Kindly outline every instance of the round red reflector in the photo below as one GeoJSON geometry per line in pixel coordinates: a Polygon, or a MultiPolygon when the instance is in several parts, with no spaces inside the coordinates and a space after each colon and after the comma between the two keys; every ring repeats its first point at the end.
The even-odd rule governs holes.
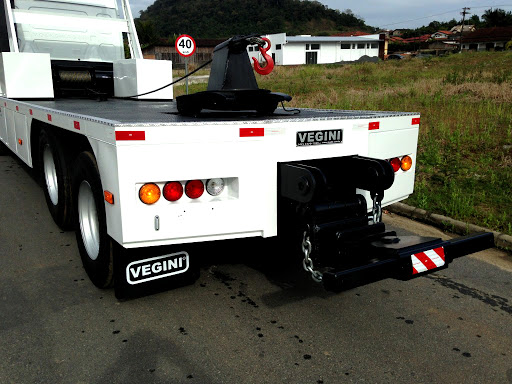
{"type": "Polygon", "coordinates": [[[202,181],[200,180],[192,180],[187,182],[185,188],[185,192],[188,197],[192,199],[196,199],[203,195],[204,189],[204,185],[202,181]]]}
{"type": "Polygon", "coordinates": [[[395,173],[396,172],[401,168],[401,162],[399,158],[394,158],[390,160],[389,161],[395,173]]]}
{"type": "Polygon", "coordinates": [[[178,200],[182,197],[183,193],[183,187],[181,183],[176,181],[172,181],[174,182],[170,182],[166,183],[163,189],[163,194],[165,199],[169,201],[176,201],[178,200]]]}

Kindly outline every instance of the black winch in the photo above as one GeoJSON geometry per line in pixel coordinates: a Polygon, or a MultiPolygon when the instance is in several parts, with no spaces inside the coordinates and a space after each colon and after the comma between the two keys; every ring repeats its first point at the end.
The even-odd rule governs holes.
{"type": "Polygon", "coordinates": [[[255,34],[243,36],[236,36],[216,46],[214,50],[212,65],[207,91],[199,92],[193,94],[180,96],[176,98],[178,112],[185,115],[198,115],[203,109],[226,111],[253,111],[263,115],[269,115],[273,113],[281,101],[291,101],[292,97],[286,94],[273,92],[265,89],[259,89],[249,59],[246,48],[249,44],[258,44],[261,48],[265,43],[270,44],[269,39],[263,39],[255,34]]]}

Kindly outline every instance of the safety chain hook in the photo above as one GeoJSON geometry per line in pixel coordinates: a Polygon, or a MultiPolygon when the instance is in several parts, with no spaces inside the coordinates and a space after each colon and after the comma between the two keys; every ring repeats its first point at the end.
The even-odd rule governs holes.
{"type": "Polygon", "coordinates": [[[312,260],[310,256],[312,249],[312,245],[306,230],[304,232],[302,243],[302,250],[304,254],[303,265],[304,270],[310,273],[313,280],[318,283],[322,282],[323,277],[322,273],[314,269],[314,265],[312,260]]]}

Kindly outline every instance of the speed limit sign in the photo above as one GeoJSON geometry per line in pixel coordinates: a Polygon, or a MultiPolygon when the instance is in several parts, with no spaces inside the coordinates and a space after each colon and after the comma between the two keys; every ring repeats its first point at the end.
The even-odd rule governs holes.
{"type": "Polygon", "coordinates": [[[181,56],[186,57],[193,55],[196,49],[196,44],[194,40],[191,36],[184,34],[182,35],[181,35],[177,38],[175,43],[175,47],[177,51],[181,56]]]}

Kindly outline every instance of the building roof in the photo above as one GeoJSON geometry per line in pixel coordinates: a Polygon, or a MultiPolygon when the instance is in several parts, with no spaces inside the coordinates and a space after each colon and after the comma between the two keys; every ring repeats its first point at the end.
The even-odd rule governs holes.
{"type": "Polygon", "coordinates": [[[389,39],[389,41],[399,43],[403,43],[404,41],[404,39],[398,36],[390,36],[389,39]]]}
{"type": "Polygon", "coordinates": [[[342,42],[373,41],[379,41],[379,35],[375,34],[376,35],[353,36],[349,37],[337,36],[287,36],[286,39],[288,43],[330,43],[342,42]]]}
{"type": "Polygon", "coordinates": [[[405,39],[403,39],[402,43],[410,43],[414,42],[416,43],[421,42],[425,42],[430,39],[431,35],[428,34],[417,37],[413,37],[405,39]]]}
{"type": "Polygon", "coordinates": [[[338,37],[345,37],[362,36],[366,36],[371,34],[369,33],[368,33],[360,31],[351,31],[347,32],[343,32],[334,34],[331,36],[338,37]]]}
{"type": "Polygon", "coordinates": [[[461,31],[462,28],[464,32],[474,31],[475,30],[475,26],[473,25],[467,25],[461,26],[463,25],[458,25],[451,28],[451,30],[452,33],[460,33],[461,31]]]}
{"type": "Polygon", "coordinates": [[[480,42],[503,41],[507,41],[512,40],[512,27],[493,27],[491,28],[484,28],[478,29],[473,32],[468,33],[463,36],[463,42],[480,42]]]}

